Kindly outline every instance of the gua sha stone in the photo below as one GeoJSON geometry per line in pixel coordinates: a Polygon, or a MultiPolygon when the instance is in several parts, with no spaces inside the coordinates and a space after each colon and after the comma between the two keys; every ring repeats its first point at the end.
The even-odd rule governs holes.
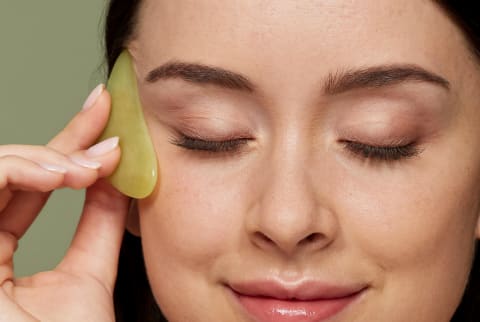
{"type": "Polygon", "coordinates": [[[115,171],[108,179],[112,185],[125,195],[138,199],[144,198],[151,194],[157,181],[157,162],[155,153],[144,118],[141,103],[139,98],[135,72],[130,54],[125,50],[120,55],[115,63],[110,77],[107,83],[107,88],[111,96],[112,102],[110,115],[107,126],[98,141],[115,136],[120,137],[121,158],[118,166],[115,171]]]}

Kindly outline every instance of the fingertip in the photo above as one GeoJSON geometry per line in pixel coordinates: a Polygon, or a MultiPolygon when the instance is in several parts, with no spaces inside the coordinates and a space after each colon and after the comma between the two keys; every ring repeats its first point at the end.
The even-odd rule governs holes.
{"type": "Polygon", "coordinates": [[[117,145],[116,147],[102,155],[95,157],[90,157],[85,150],[76,152],[68,157],[71,162],[72,166],[65,175],[64,184],[68,187],[74,189],[83,189],[89,187],[102,178],[104,178],[112,174],[118,165],[120,158],[120,149],[117,145]]]}
{"type": "Polygon", "coordinates": [[[66,168],[58,165],[46,163],[39,163],[40,166],[44,169],[54,173],[62,174],[66,174],[68,171],[66,168]]]}
{"type": "Polygon", "coordinates": [[[103,167],[99,170],[99,173],[101,177],[109,176],[110,175],[115,171],[119,164],[121,159],[121,150],[120,145],[106,155],[105,158],[106,158],[103,163],[103,167]]]}
{"type": "Polygon", "coordinates": [[[72,120],[68,123],[62,131],[48,143],[48,146],[63,153],[69,153],[87,148],[89,146],[94,143],[96,139],[100,136],[108,122],[110,111],[111,98],[109,93],[104,89],[95,100],[92,106],[82,110],[74,116],[72,120]]]}
{"type": "Polygon", "coordinates": [[[40,166],[41,168],[45,170],[44,173],[45,177],[41,178],[42,182],[44,182],[43,184],[39,185],[36,190],[38,189],[39,192],[50,192],[56,189],[63,187],[64,181],[65,183],[65,178],[68,172],[64,172],[52,169],[48,169],[41,165],[40,166]]]}
{"type": "Polygon", "coordinates": [[[111,97],[108,91],[104,85],[102,92],[101,93],[97,99],[94,105],[95,107],[93,108],[99,108],[97,107],[109,109],[111,104],[111,97]]]}
{"type": "Polygon", "coordinates": [[[96,103],[98,99],[101,95],[105,88],[105,86],[104,84],[100,84],[94,88],[85,101],[82,107],[82,110],[85,111],[91,109],[96,103]]]}

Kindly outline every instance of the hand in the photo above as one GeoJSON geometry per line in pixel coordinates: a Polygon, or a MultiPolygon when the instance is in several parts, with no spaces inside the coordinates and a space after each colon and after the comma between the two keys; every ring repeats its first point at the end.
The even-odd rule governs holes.
{"type": "Polygon", "coordinates": [[[115,321],[113,306],[113,289],[116,277],[118,256],[124,229],[129,199],[110,186],[103,178],[112,173],[119,161],[120,151],[112,140],[102,145],[111,148],[106,151],[98,147],[88,150],[106,125],[110,109],[110,95],[104,90],[89,109],[80,111],[64,129],[46,146],[34,146],[12,145],[0,146],[0,321],[29,321],[115,321]],[[14,277],[12,262],[14,252],[17,247],[18,241],[32,223],[49,197],[50,192],[61,187],[68,187],[79,189],[88,187],[82,215],[73,240],[64,258],[54,270],[18,279],[14,277]]]}

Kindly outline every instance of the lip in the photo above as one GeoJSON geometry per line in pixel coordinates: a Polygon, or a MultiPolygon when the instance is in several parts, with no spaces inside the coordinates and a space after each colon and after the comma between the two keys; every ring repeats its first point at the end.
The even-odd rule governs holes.
{"type": "Polygon", "coordinates": [[[320,322],[324,321],[340,312],[361,296],[368,287],[366,284],[346,285],[337,285],[312,281],[299,283],[283,283],[276,281],[251,281],[228,285],[240,305],[253,321],[260,322],[320,322]]]}

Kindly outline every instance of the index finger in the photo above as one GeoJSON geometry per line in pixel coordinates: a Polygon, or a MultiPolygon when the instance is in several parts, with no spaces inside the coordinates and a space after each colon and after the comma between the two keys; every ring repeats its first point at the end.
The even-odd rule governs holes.
{"type": "MultiPolygon", "coordinates": [[[[90,107],[79,112],[59,134],[48,143],[48,146],[57,151],[64,154],[69,154],[75,151],[82,150],[90,146],[102,132],[107,122],[109,116],[111,99],[110,96],[103,85],[99,85],[90,95],[95,95],[95,91],[99,91],[98,92],[90,107]]],[[[25,192],[21,191],[15,193],[14,197],[9,200],[8,205],[8,210],[2,215],[7,217],[15,215],[22,218],[21,222],[18,221],[18,217],[8,219],[17,221],[15,234],[21,237],[34,220],[50,196],[50,192],[25,192]]]]}
{"type": "Polygon", "coordinates": [[[101,84],[89,94],[91,95],[87,100],[92,99],[93,94],[93,102],[90,108],[84,109],[76,115],[73,118],[60,133],[46,145],[62,153],[67,154],[71,153],[75,151],[85,149],[94,143],[96,139],[100,136],[107,123],[110,111],[111,99],[109,94],[105,89],[105,85],[101,84]]]}

